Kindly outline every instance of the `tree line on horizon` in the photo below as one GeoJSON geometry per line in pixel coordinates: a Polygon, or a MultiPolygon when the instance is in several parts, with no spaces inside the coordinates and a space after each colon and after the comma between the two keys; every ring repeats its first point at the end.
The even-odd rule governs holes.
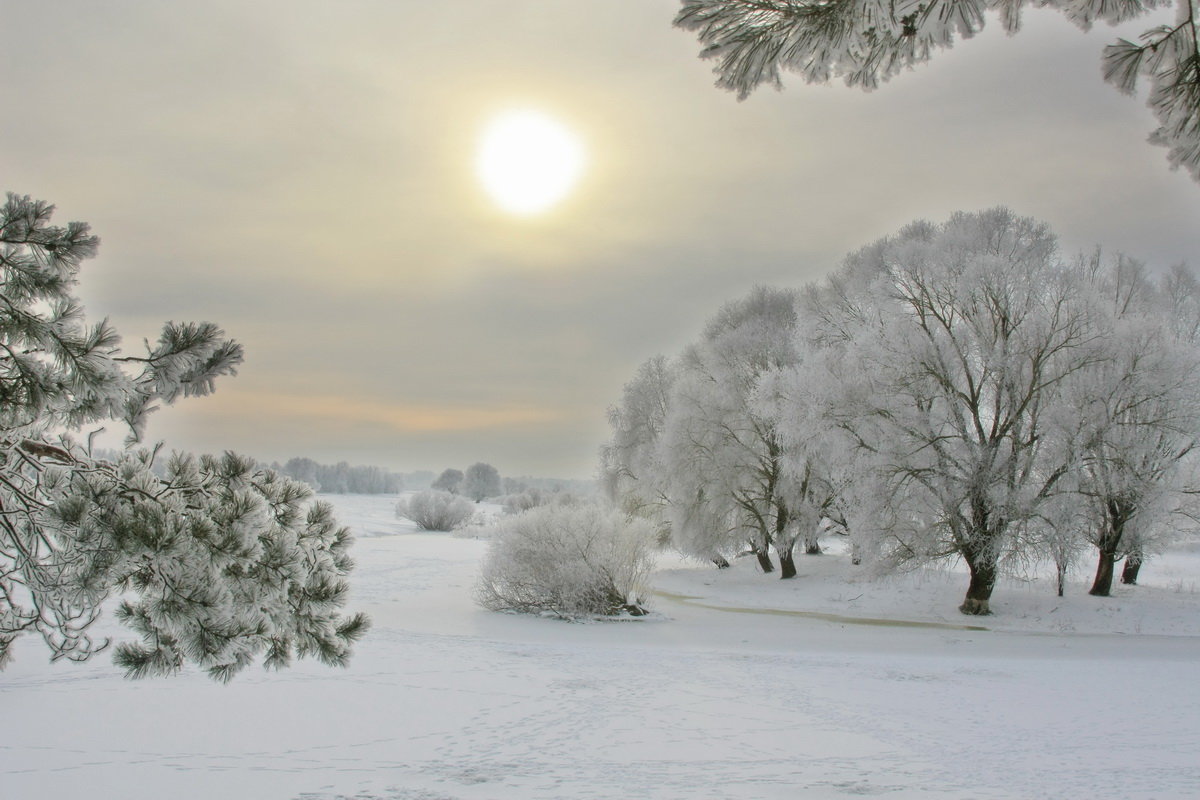
{"type": "Polygon", "coordinates": [[[406,488],[405,475],[393,472],[383,467],[364,465],[351,465],[344,460],[332,465],[322,464],[308,457],[295,457],[282,464],[276,462],[270,465],[272,469],[311,486],[315,491],[334,494],[382,494],[399,493],[406,488]]]}
{"type": "MultiPolygon", "coordinates": [[[[340,461],[335,464],[324,464],[307,457],[293,457],[283,463],[275,462],[265,466],[310,486],[317,492],[336,494],[390,494],[431,489],[466,495],[477,501],[490,498],[513,496],[531,492],[568,492],[589,494],[595,482],[568,479],[500,476],[495,467],[484,462],[478,462],[463,470],[448,468],[439,473],[428,470],[396,472],[384,467],[365,465],[353,465],[346,461],[340,461]]],[[[112,459],[120,456],[119,450],[97,450],[98,454],[112,459]]]]}

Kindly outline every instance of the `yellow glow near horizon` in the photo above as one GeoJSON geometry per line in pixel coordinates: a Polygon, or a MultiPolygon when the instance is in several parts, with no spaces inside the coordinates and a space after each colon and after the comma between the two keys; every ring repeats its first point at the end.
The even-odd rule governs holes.
{"type": "Polygon", "coordinates": [[[508,111],[492,119],[484,130],[477,153],[477,175],[487,194],[504,210],[516,215],[531,216],[546,211],[566,197],[581,175],[584,162],[583,146],[577,136],[556,120],[537,110],[508,111]]]}

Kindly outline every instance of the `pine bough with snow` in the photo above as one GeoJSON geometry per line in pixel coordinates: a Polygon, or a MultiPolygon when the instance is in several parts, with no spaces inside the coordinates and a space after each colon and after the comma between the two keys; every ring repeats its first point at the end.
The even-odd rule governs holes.
{"type": "MultiPolygon", "coordinates": [[[[685,0],[674,24],[697,34],[703,46],[702,57],[716,59],[717,85],[745,97],[763,83],[781,86],[781,70],[797,72],[808,83],[826,83],[837,77],[848,85],[872,89],[903,70],[928,61],[936,50],[952,47],[957,35],[967,40],[984,28],[986,12],[996,12],[1008,33],[1018,32],[1023,0],[904,0],[895,3],[876,0],[685,0]]],[[[1200,181],[1200,13],[1195,0],[1173,0],[1177,13],[1175,23],[1148,29],[1137,43],[1122,39],[1104,49],[1103,77],[1123,93],[1133,94],[1140,76],[1150,83],[1148,103],[1161,125],[1150,135],[1150,142],[1167,147],[1171,167],[1182,167],[1200,181]]],[[[1134,0],[1112,3],[1101,0],[1039,0],[1035,6],[1055,8],[1085,31],[1097,22],[1123,23],[1172,4],[1172,0],[1134,0]]]]}
{"type": "Polygon", "coordinates": [[[962,612],[986,615],[997,576],[1037,561],[1055,564],[1061,593],[1065,574],[1089,545],[1099,553],[1092,594],[1110,593],[1116,560],[1127,556],[1126,581],[1135,581],[1140,562],[1177,530],[1194,528],[1200,407],[1200,283],[1182,266],[1158,281],[1128,258],[1062,260],[1046,225],[997,208],[977,214],[958,213],[942,226],[919,222],[848,257],[831,279],[797,293],[761,289],[723,309],[694,344],[673,362],[657,358],[642,367],[610,415],[613,437],[602,452],[602,472],[610,494],[627,512],[649,519],[681,552],[721,564],[748,551],[770,572],[772,548],[791,578],[793,546],[831,527],[849,535],[855,557],[882,571],[959,558],[971,572],[962,612]]]}
{"type": "Polygon", "coordinates": [[[479,603],[492,610],[550,614],[566,618],[646,614],[644,606],[648,576],[653,566],[654,533],[648,521],[628,518],[624,513],[592,503],[569,506],[542,506],[502,520],[493,531],[476,592],[479,603]]]}
{"type": "Polygon", "coordinates": [[[139,442],[147,416],[158,404],[210,393],[218,376],[234,374],[243,350],[212,323],[167,323],[158,342],[143,356],[120,355],[119,337],[106,321],[89,326],[73,293],[81,260],[93,256],[99,243],[84,223],[51,226],[52,205],[10,194],[0,211],[0,664],[11,659],[15,641],[25,633],[40,637],[55,658],[83,662],[108,645],[88,633],[106,600],[120,598],[116,614],[140,639],[117,646],[114,659],[132,677],[173,674],[188,662],[225,681],[260,656],[268,667],[285,667],[293,658],[311,656],[331,664],[346,664],[352,642],[366,630],[366,617],[341,615],[347,592],[349,530],[337,525],[326,504],[307,505],[310,489],[230,453],[220,458],[173,455],[162,478],[150,470],[156,451],[129,452],[115,462],[96,459],[69,434],[103,421],[118,420],[129,429],[128,445],[139,442]]]}

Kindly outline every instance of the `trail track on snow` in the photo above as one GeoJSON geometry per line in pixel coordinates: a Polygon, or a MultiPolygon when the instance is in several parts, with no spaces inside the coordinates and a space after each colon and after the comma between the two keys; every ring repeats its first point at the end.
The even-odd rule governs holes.
{"type": "Polygon", "coordinates": [[[846,616],[824,612],[763,608],[725,606],[702,602],[700,597],[680,594],[655,589],[654,595],[671,601],[698,608],[729,613],[806,618],[836,623],[879,627],[914,628],[965,631],[987,631],[991,630],[983,626],[924,621],[899,620],[895,619],[846,616]]]}

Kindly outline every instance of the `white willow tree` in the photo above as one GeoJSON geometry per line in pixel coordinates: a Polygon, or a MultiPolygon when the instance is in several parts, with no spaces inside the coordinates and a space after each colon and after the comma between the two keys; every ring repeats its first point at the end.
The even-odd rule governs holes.
{"type": "Polygon", "coordinates": [[[880,276],[879,264],[850,256],[839,273],[831,276],[825,286],[809,285],[798,295],[799,323],[794,333],[797,363],[762,375],[756,392],[755,407],[771,422],[780,445],[784,495],[801,534],[805,536],[807,554],[820,552],[816,537],[825,523],[849,536],[853,564],[861,563],[863,541],[855,535],[851,519],[870,510],[869,498],[853,498],[854,479],[864,467],[859,451],[843,429],[830,423],[830,403],[840,403],[840,387],[827,379],[836,372],[835,361],[841,358],[851,330],[859,330],[866,322],[861,304],[869,298],[858,296],[880,276]],[[854,267],[866,266],[865,274],[853,274],[854,267]]]}
{"type": "Polygon", "coordinates": [[[800,529],[792,514],[782,471],[782,450],[771,418],[757,409],[754,400],[761,376],[795,364],[798,357],[794,334],[797,322],[796,297],[793,291],[759,287],[744,299],[727,304],[706,327],[700,341],[685,350],[671,398],[662,454],[668,478],[668,494],[674,542],[684,552],[701,557],[727,556],[748,543],[765,572],[774,571],[769,552],[773,545],[781,561],[781,578],[794,577],[793,549],[800,529]]]}
{"type": "Polygon", "coordinates": [[[660,442],[665,426],[676,374],[675,366],[663,356],[656,356],[640,365],[632,380],[624,386],[621,402],[608,410],[608,419],[612,432],[609,442],[602,447],[600,471],[605,492],[610,500],[628,514],[648,519],[658,530],[660,540],[668,540],[670,533],[665,467],[661,462],[660,442]]]}
{"type": "Polygon", "coordinates": [[[1077,468],[1071,472],[1079,493],[1085,499],[1086,537],[1098,550],[1098,564],[1090,594],[1106,596],[1111,592],[1116,559],[1128,557],[1126,582],[1134,582],[1143,557],[1166,532],[1164,522],[1173,517],[1178,524],[1185,518],[1171,512],[1185,506],[1183,492],[1193,481],[1192,455],[1200,435],[1200,352],[1188,332],[1195,329],[1187,315],[1180,316],[1189,298],[1167,295],[1186,284],[1178,269],[1158,292],[1139,263],[1123,258],[1103,268],[1096,259],[1079,282],[1096,293],[1107,354],[1104,359],[1069,382],[1077,429],[1072,432],[1079,455],[1077,468]]]}
{"type": "Polygon", "coordinates": [[[159,404],[212,392],[215,379],[235,372],[243,350],[212,323],[169,323],[145,355],[120,355],[118,334],[105,321],[89,326],[73,293],[81,260],[93,256],[99,243],[84,223],[51,226],[52,205],[10,194],[0,211],[0,667],[11,657],[13,644],[23,634],[39,635],[55,659],[84,661],[108,645],[88,633],[106,599],[121,596],[116,614],[141,640],[117,646],[114,659],[133,677],[175,673],[187,661],[226,681],[260,655],[268,667],[284,667],[296,656],[314,656],[329,664],[346,664],[352,642],[366,630],[366,617],[341,615],[347,592],[349,530],[337,525],[326,504],[305,505],[311,489],[232,454],[219,458],[173,455],[162,478],[151,472],[152,450],[126,454],[116,463],[96,459],[69,434],[114,419],[128,427],[130,445],[140,440],[147,415],[159,404]]]}
{"type": "MultiPolygon", "coordinates": [[[[969,38],[983,29],[987,12],[996,12],[1009,34],[1018,31],[1024,0],[904,0],[895,3],[878,0],[685,0],[674,24],[697,34],[703,46],[702,57],[716,59],[717,85],[744,98],[764,82],[780,87],[782,70],[796,72],[808,83],[826,83],[837,77],[849,85],[871,89],[953,45],[956,37],[969,38]]],[[[1139,77],[1150,83],[1148,103],[1159,123],[1149,141],[1166,147],[1171,167],[1182,167],[1200,181],[1200,55],[1197,0],[1173,0],[1178,12],[1175,23],[1146,30],[1137,44],[1123,39],[1104,49],[1104,78],[1124,93],[1134,93],[1139,77]]],[[[1055,8],[1085,31],[1097,21],[1119,24],[1171,4],[1172,0],[1039,0],[1034,6],[1055,8]]]]}
{"type": "Polygon", "coordinates": [[[856,453],[855,494],[872,512],[855,516],[856,534],[871,538],[875,557],[897,562],[961,556],[971,572],[962,613],[985,614],[1004,557],[1021,552],[1023,540],[1070,466],[1063,451],[1047,433],[1048,419],[1060,405],[1066,379],[1094,363],[1097,342],[1067,272],[1055,259],[1055,240],[1046,226],[1001,208],[975,214],[958,213],[941,226],[918,222],[850,259],[850,268],[878,276],[861,298],[842,304],[852,319],[828,326],[830,342],[842,340],[841,348],[813,361],[801,380],[831,387],[823,409],[824,419],[856,453]]]}
{"type": "Polygon", "coordinates": [[[486,498],[498,496],[501,492],[501,478],[497,469],[490,464],[478,462],[468,467],[465,472],[461,488],[462,493],[478,503],[486,498]]]}
{"type": "Polygon", "coordinates": [[[431,483],[431,489],[457,494],[461,489],[464,478],[464,473],[460,470],[452,468],[447,468],[431,483]]]}

